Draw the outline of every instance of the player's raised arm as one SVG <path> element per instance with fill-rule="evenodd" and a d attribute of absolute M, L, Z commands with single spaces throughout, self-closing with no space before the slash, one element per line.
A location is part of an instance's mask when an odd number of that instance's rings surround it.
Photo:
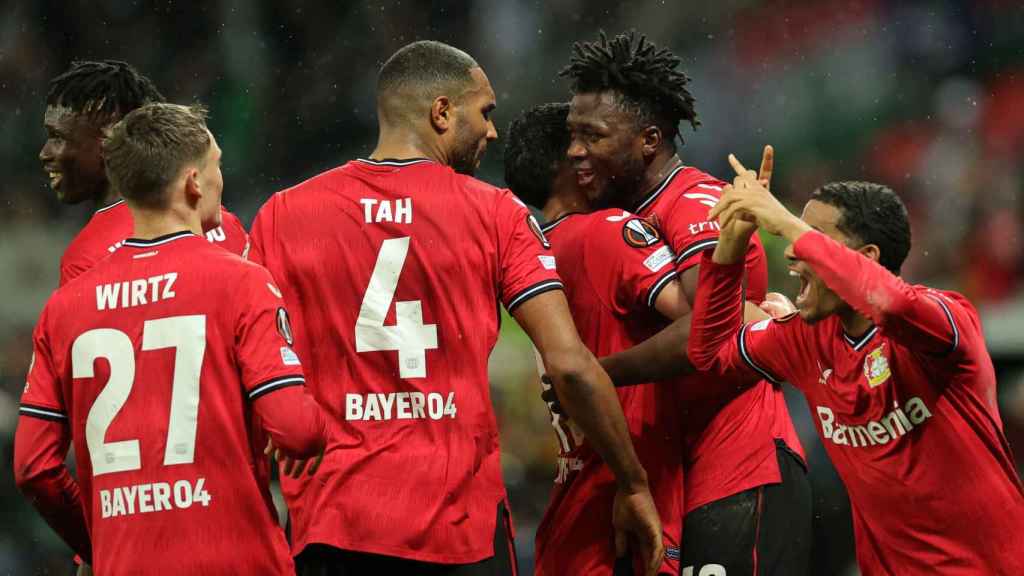
<path fill-rule="evenodd" d="M 68 418 L 53 367 L 44 327 L 47 316 L 45 309 L 35 332 L 33 359 L 19 411 L 20 415 L 16 432 L 13 463 L 15 483 L 56 533 L 85 561 L 91 563 L 92 555 L 91 543 L 83 511 L 78 484 L 68 471 L 65 462 L 71 440 Z"/>
<path fill-rule="evenodd" d="M 958 304 L 941 296 L 916 290 L 898 276 L 899 266 L 909 249 L 909 241 L 886 254 L 877 245 L 856 237 L 850 237 L 852 246 L 846 246 L 812 228 L 778 202 L 731 154 L 730 161 L 739 176 L 733 188 L 710 213 L 722 220 L 723 226 L 735 219 L 751 219 L 771 233 L 781 236 L 792 242 L 793 257 L 808 264 L 817 276 L 846 303 L 911 348 L 930 353 L 950 353 L 956 349 L 958 342 L 956 320 Z M 820 198 L 826 202 L 840 196 L 833 188 L 840 187 L 864 194 L 875 191 L 878 201 L 873 208 L 875 214 L 848 213 L 844 219 L 863 218 L 864 222 L 839 222 L 839 228 L 883 227 L 893 222 L 906 223 L 905 209 L 886 188 L 860 183 L 838 183 L 824 186 L 816 191 L 812 199 Z M 879 234 L 891 238 L 909 238 L 909 229 L 879 230 Z M 901 211 L 903 218 L 889 217 Z"/>
<path fill-rule="evenodd" d="M 542 357 L 546 370 L 565 409 L 615 475 L 618 487 L 613 517 L 616 529 L 616 549 L 620 557 L 625 551 L 627 534 L 631 548 L 640 555 L 652 575 L 660 565 L 663 555 L 660 522 L 648 487 L 646 474 L 636 457 L 618 399 L 607 375 L 580 340 L 570 315 L 564 295 L 561 291 L 551 291 L 532 298 L 515 308 L 513 315 L 530 337 Z"/>

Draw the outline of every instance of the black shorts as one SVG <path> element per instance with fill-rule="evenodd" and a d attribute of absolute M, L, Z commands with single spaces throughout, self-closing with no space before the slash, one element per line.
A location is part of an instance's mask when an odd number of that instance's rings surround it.
<path fill-rule="evenodd" d="M 803 462 L 781 442 L 777 441 L 777 454 L 782 483 L 760 486 L 710 503 L 694 510 L 685 517 L 681 560 L 682 576 L 765 576 L 774 575 L 799 576 L 809 574 L 810 568 L 812 505 L 811 489 Z"/>
<path fill-rule="evenodd" d="M 518 572 L 513 538 L 511 532 L 511 518 L 503 502 L 499 503 L 494 538 L 494 556 L 475 563 L 465 564 L 443 564 L 424 562 L 397 557 L 345 550 L 322 544 L 308 544 L 295 559 L 297 576 L 410 575 L 440 576 L 517 576 Z"/>

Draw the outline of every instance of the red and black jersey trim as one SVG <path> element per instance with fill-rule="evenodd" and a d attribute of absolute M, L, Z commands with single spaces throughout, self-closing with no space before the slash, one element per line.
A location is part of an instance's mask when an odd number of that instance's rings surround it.
<path fill-rule="evenodd" d="M 742 358 L 746 364 L 767 380 L 775 384 L 781 384 L 783 380 L 776 377 L 756 363 L 750 355 L 746 345 L 746 334 L 750 325 L 745 323 L 737 335 L 738 341 L 738 349 Z"/>
<path fill-rule="evenodd" d="M 111 204 L 104 207 L 100 208 L 95 211 L 95 214 L 100 214 L 98 213 L 104 212 L 113 208 L 123 203 L 125 200 L 121 199 L 116 201 Z"/>
<path fill-rule="evenodd" d="M 859 351 L 871 340 L 878 331 L 878 326 L 871 326 L 873 327 L 858 339 L 854 339 L 847 335 L 845 331 L 843 331 L 843 338 L 855 351 Z"/>
<path fill-rule="evenodd" d="M 192 232 L 187 230 L 164 235 L 151 239 L 147 239 L 129 238 L 123 241 L 123 246 L 142 247 L 150 247 L 162 245 L 182 238 L 191 237 L 199 237 Z"/>
<path fill-rule="evenodd" d="M 555 280 L 546 280 L 530 286 L 521 291 L 509 300 L 506 304 L 506 309 L 510 314 L 517 307 L 524 302 L 529 299 L 540 294 L 553 290 L 564 290 L 564 286 L 561 281 Z"/>
<path fill-rule="evenodd" d="M 304 376 L 298 375 L 290 375 L 275 378 L 268 380 L 253 387 L 248 393 L 248 400 L 254 400 L 262 396 L 279 389 L 291 386 L 300 386 L 305 384 Z"/>
<path fill-rule="evenodd" d="M 551 221 L 545 223 L 541 225 L 541 229 L 545 234 L 552 229 L 572 216 L 580 214 L 576 212 L 569 212 Z"/>
<path fill-rule="evenodd" d="M 668 186 L 675 177 L 677 175 L 687 167 L 685 165 L 681 165 L 676 168 L 651 192 L 637 203 L 635 207 L 630 211 L 636 214 L 639 214 L 653 202 Z"/>
<path fill-rule="evenodd" d="M 952 343 L 950 349 L 946 352 L 946 356 L 954 352 L 958 349 L 960 338 L 959 331 L 953 316 L 947 304 L 943 301 L 942 297 L 932 294 L 928 294 L 928 296 L 934 299 L 939 304 L 946 316 L 950 324 L 952 332 Z"/>
<path fill-rule="evenodd" d="M 396 159 L 385 159 L 377 160 L 360 158 L 355 161 L 375 166 L 402 167 L 427 162 L 434 162 L 433 160 L 426 158 Z"/>
<path fill-rule="evenodd" d="M 23 403 L 19 407 L 19 415 L 27 416 L 54 421 L 67 421 L 67 415 L 62 411 L 56 409 Z"/>
<path fill-rule="evenodd" d="M 655 282 L 648 291 L 647 302 L 648 307 L 653 308 L 659 293 L 674 279 L 678 276 L 677 270 L 671 269 Z"/>
<path fill-rule="evenodd" d="M 706 250 L 715 248 L 718 242 L 718 238 L 714 237 L 698 241 L 691 244 L 680 252 L 675 259 L 676 264 L 682 263 L 692 256 Z"/>

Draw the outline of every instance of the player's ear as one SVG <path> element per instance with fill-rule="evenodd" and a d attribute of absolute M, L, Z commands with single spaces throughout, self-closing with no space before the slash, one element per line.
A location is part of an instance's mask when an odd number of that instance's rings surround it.
<path fill-rule="evenodd" d="M 184 187 L 186 200 L 188 204 L 194 206 L 202 197 L 204 192 L 201 187 L 200 182 L 199 171 L 194 167 L 190 167 L 186 169 Z"/>
<path fill-rule="evenodd" d="M 652 125 L 641 130 L 640 137 L 643 156 L 648 157 L 653 156 L 661 145 L 663 139 L 663 135 L 661 131 L 657 126 Z"/>
<path fill-rule="evenodd" d="M 877 245 L 873 244 L 868 244 L 859 248 L 858 251 L 859 252 L 868 258 L 876 262 L 880 261 L 880 249 Z"/>
<path fill-rule="evenodd" d="M 453 113 L 451 100 L 446 96 L 439 96 L 431 103 L 430 116 L 431 124 L 436 131 L 441 134 L 445 133 L 451 128 L 453 117 Z"/>

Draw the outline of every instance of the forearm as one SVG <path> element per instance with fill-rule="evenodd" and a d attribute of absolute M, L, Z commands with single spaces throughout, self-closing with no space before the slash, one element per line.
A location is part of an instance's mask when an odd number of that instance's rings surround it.
<path fill-rule="evenodd" d="M 291 386 L 257 398 L 254 403 L 254 410 L 262 422 L 264 428 L 270 436 L 274 445 L 286 455 L 293 458 L 308 458 L 320 452 L 326 443 L 327 433 L 326 419 L 321 408 L 302 386 Z"/>
<path fill-rule="evenodd" d="M 21 417 L 15 437 L 14 474 L 17 486 L 53 530 L 87 563 L 91 563 L 91 542 L 86 523 L 78 484 L 68 471 L 60 454 L 67 454 L 67 442 L 62 436 L 63 423 L 45 421 L 30 417 Z"/>
<path fill-rule="evenodd" d="M 718 246 L 715 254 L 709 258 L 706 254 L 702 260 L 693 318 L 687 351 L 691 362 L 700 371 L 722 371 L 730 364 L 721 356 L 725 345 L 737 332 L 742 324 L 745 307 L 742 296 L 743 259 L 741 255 L 733 258 L 730 264 L 718 264 Z M 722 257 L 729 258 L 735 254 L 727 253 Z"/>
<path fill-rule="evenodd" d="M 615 393 L 610 380 L 600 366 L 584 348 L 583 352 L 588 359 L 579 369 L 562 370 L 554 368 L 559 362 L 545 361 L 560 402 L 569 416 L 583 432 L 592 448 L 598 453 L 613 472 L 621 489 L 632 491 L 647 488 L 646 474 L 636 456 L 618 397 Z"/>
<path fill-rule="evenodd" d="M 661 331 L 642 342 L 630 348 L 600 359 L 600 363 L 616 386 L 626 386 L 671 379 L 695 372 L 686 352 L 690 329 L 691 315 L 686 315 L 679 318 Z"/>

